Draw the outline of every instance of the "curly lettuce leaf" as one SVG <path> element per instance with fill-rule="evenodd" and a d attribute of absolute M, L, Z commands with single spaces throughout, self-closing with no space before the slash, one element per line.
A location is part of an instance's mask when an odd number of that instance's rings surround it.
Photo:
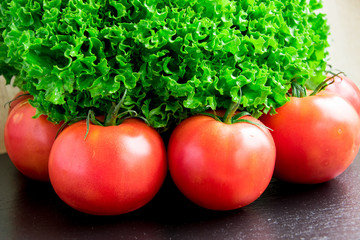
<path fill-rule="evenodd" d="M 208 109 L 227 108 L 232 101 L 239 101 L 239 88 L 242 88 L 241 108 L 257 117 L 286 103 L 288 99 L 286 95 L 293 80 L 302 85 L 313 85 L 321 78 L 326 66 L 328 28 L 324 16 L 315 12 L 321 5 L 321 1 L 289 0 L 284 1 L 274 0 L 160 0 L 129 0 L 125 1 L 105 0 L 90 1 L 76 0 L 63 1 L 59 0 L 45 1 L 35 0 L 29 1 L 5 0 L 0 3 L 0 73 L 7 77 L 16 76 L 15 85 L 35 96 L 32 103 L 37 109 L 37 115 L 46 114 L 51 121 L 57 122 L 85 115 L 91 109 L 98 114 L 105 114 L 113 103 L 118 102 L 127 88 L 124 110 L 132 109 L 144 116 L 154 128 L 166 129 L 189 116 Z"/>

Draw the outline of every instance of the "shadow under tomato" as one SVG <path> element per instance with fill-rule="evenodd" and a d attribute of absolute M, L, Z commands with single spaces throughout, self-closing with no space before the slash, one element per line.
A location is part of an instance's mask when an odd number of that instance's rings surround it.
<path fill-rule="evenodd" d="M 97 235 L 109 236 L 109 234 L 116 236 L 122 236 L 127 238 L 150 239 L 166 239 L 180 235 L 184 240 L 184 232 L 192 236 L 198 236 L 202 233 L 205 234 L 216 233 L 221 234 L 218 229 L 238 231 L 240 226 L 247 226 L 247 228 L 262 220 L 260 212 L 249 214 L 249 210 L 242 209 L 230 211 L 213 211 L 202 208 L 194 204 L 182 195 L 168 175 L 159 193 L 144 207 L 130 213 L 117 216 L 97 216 L 85 214 L 74 210 L 59 199 L 49 183 L 37 182 L 26 178 L 19 174 L 17 180 L 17 195 L 15 201 L 14 217 L 12 226 L 16 226 L 13 233 L 18 239 L 36 237 L 37 239 L 48 238 L 51 236 L 58 236 L 72 238 L 84 237 L 84 235 L 93 238 Z M 243 220 L 241 224 L 236 222 L 239 215 L 243 215 Z M 234 223 L 229 225 L 229 221 Z"/>

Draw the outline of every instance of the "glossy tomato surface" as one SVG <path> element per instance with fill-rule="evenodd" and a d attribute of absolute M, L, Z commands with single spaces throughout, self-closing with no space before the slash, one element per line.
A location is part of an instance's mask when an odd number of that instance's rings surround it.
<path fill-rule="evenodd" d="M 332 92 L 338 94 L 345 99 L 350 102 L 360 116 L 360 91 L 358 87 L 352 80 L 345 76 L 341 75 L 333 77 L 334 82 L 325 88 L 325 92 L 326 91 Z M 328 75 L 328 78 L 332 76 Z"/>
<path fill-rule="evenodd" d="M 33 117 L 36 113 L 36 109 L 30 105 L 29 101 L 25 100 L 15 106 L 10 113 L 5 124 L 4 139 L 6 150 L 11 160 L 18 170 L 26 176 L 35 180 L 47 181 L 49 180 L 48 167 L 49 156 L 51 148 L 61 124 L 55 124 L 48 121 L 46 116 L 42 115 L 39 117 L 34 119 Z"/>
<path fill-rule="evenodd" d="M 360 120 L 358 115 L 350 103 L 349 103 L 339 96 L 335 94 L 323 91 L 314 96 L 309 96 L 301 98 L 291 97 L 291 100 L 283 106 L 277 109 L 278 114 L 271 116 L 266 114 L 260 118 L 265 125 L 273 129 L 272 134 L 276 145 L 277 153 L 274 175 L 278 178 L 290 182 L 308 184 L 322 183 L 332 179 L 344 172 L 352 162 L 359 151 L 360 141 Z"/>
<path fill-rule="evenodd" d="M 159 134 L 153 129 L 140 120 L 136 119 L 127 119 L 120 125 L 106 127 L 90 124 L 88 136 L 84 139 L 87 130 L 86 121 L 81 121 L 69 126 L 59 135 L 54 144 L 50 155 L 49 168 L 50 180 L 55 191 L 62 200 L 75 209 L 87 213 L 97 215 L 115 215 L 130 212 L 143 206 L 153 198 L 160 188 L 164 180 L 167 170 L 165 146 Z"/>
<path fill-rule="evenodd" d="M 199 115 L 188 118 L 178 125 L 173 132 L 170 138 L 168 148 L 168 157 L 171 176 L 179 189 L 185 196 L 198 205 L 205 208 L 215 210 L 230 210 L 239 208 L 248 205 L 257 199 L 264 191 L 267 187 L 272 177 L 275 161 L 275 146 L 271 135 L 267 129 L 250 123 L 240 123 L 228 124 L 218 121 L 211 117 Z M 261 124 L 257 119 L 248 116 L 243 118 L 248 119 Z"/>

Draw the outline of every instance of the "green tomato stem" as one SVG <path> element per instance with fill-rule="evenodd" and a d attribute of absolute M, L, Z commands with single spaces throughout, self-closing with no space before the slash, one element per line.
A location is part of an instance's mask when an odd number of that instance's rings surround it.
<path fill-rule="evenodd" d="M 119 114 L 118 114 L 123 105 L 127 93 L 127 89 L 125 89 L 124 93 L 121 99 L 118 104 L 114 105 L 110 108 L 110 110 L 105 119 L 105 126 L 115 126 L 118 118 L 119 116 Z"/>
<path fill-rule="evenodd" d="M 239 102 L 235 103 L 236 102 L 232 102 L 230 105 L 230 106 L 225 113 L 223 119 L 224 119 L 223 122 L 227 124 L 232 124 L 232 118 L 235 113 L 237 110 L 239 106 Z"/>
<path fill-rule="evenodd" d="M 310 94 L 310 96 L 314 96 L 315 95 L 326 88 L 328 86 L 334 83 L 335 82 L 335 78 L 339 76 L 341 74 L 345 74 L 342 72 L 340 72 L 336 74 L 331 73 L 332 75 L 331 77 L 327 78 L 316 87 L 314 91 Z"/>
<path fill-rule="evenodd" d="M 227 124 L 232 124 L 233 122 L 233 117 L 235 113 L 238 109 L 240 105 L 242 97 L 242 91 L 240 86 L 239 91 L 239 98 L 238 102 L 231 102 L 230 106 L 229 107 L 225 113 L 223 118 L 223 122 Z"/>

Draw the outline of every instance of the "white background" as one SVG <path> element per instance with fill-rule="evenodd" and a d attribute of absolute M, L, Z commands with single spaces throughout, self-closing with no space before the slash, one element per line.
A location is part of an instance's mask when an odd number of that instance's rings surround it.
<path fill-rule="evenodd" d="M 360 86 L 360 0 L 323 0 L 323 7 L 322 12 L 327 14 L 328 23 L 330 27 L 330 33 L 329 40 L 330 46 L 328 50 L 330 54 L 328 63 L 335 68 L 345 72 L 348 77 L 354 81 Z"/>

